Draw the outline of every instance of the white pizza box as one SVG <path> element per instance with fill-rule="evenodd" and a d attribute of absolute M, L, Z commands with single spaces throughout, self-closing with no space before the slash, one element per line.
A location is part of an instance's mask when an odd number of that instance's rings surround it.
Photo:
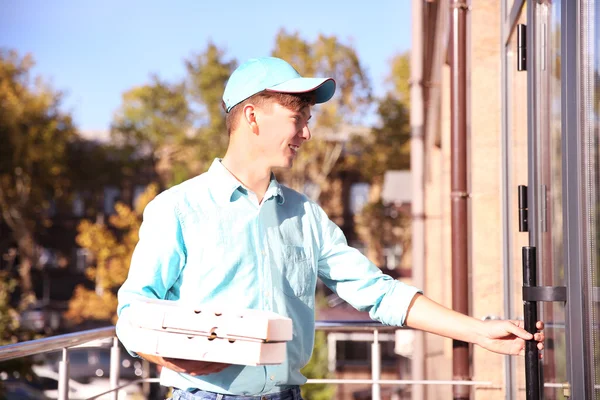
<path fill-rule="evenodd" d="M 247 365 L 279 364 L 285 360 L 286 342 L 292 339 L 292 323 L 290 319 L 269 311 L 245 309 L 238 309 L 231 307 L 192 307 L 176 301 L 149 299 L 141 299 L 131 303 L 127 316 L 136 339 L 133 351 L 167 357 L 179 358 Z"/>
<path fill-rule="evenodd" d="M 170 358 L 175 358 L 202 361 L 253 366 L 266 365 L 274 365 L 284 363 L 286 356 L 286 342 L 271 342 L 244 340 L 233 340 L 221 338 L 210 339 L 209 337 L 164 331 L 151 330 L 134 326 L 131 333 L 136 337 L 132 350 L 136 352 Z"/>

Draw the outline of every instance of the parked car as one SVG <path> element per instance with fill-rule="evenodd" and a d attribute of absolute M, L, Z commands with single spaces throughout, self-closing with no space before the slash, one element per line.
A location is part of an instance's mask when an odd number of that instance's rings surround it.
<path fill-rule="evenodd" d="M 70 377 L 76 380 L 84 383 L 96 378 L 109 377 L 110 373 L 110 368 L 111 348 L 100 345 L 91 347 L 78 347 L 70 349 L 68 354 L 70 373 Z M 131 356 L 121 347 L 120 356 L 120 366 L 119 377 L 122 379 L 133 380 L 141 378 L 143 374 L 143 369 L 142 360 Z M 46 356 L 46 362 L 54 372 L 58 372 L 59 368 L 59 362 L 63 356 L 59 353 L 54 353 Z"/>
<path fill-rule="evenodd" d="M 43 333 L 50 335 L 54 333 L 60 329 L 62 325 L 62 310 L 40 306 L 36 306 L 27 309 L 22 312 L 20 316 L 20 323 L 23 328 L 39 333 Z"/>
<path fill-rule="evenodd" d="M 50 398 L 45 395 L 43 391 L 34 386 L 27 382 L 19 380 L 8 380 L 1 382 L 4 390 L 3 394 L 0 393 L 0 397 L 4 400 L 50 400 Z"/>
<path fill-rule="evenodd" d="M 69 390 L 68 398 L 71 400 L 84 400 L 110 390 L 110 378 L 91 378 L 84 383 L 72 378 L 68 380 Z M 59 373 L 44 365 L 36 365 L 32 367 L 34 372 L 39 379 L 43 394 L 49 399 L 58 399 L 58 393 Z M 129 385 L 119 390 L 118 400 L 132 400 L 141 398 L 141 388 L 137 385 Z M 108 399 L 112 399 L 112 394 L 108 393 L 97 398 L 98 400 Z M 123 379 L 119 381 L 119 385 L 125 385 L 128 381 Z"/>

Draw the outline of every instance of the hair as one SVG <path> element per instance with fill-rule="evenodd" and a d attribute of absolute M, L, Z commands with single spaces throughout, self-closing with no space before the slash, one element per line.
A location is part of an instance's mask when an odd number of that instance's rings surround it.
<path fill-rule="evenodd" d="M 250 97 L 234 106 L 226 115 L 226 126 L 229 136 L 236 129 L 244 106 L 248 104 L 252 104 L 258 107 L 263 108 L 272 107 L 274 102 L 288 109 L 295 111 L 299 111 L 305 107 L 314 105 L 316 102 L 316 96 L 314 92 L 303 93 L 299 94 L 282 93 L 264 90 Z"/>

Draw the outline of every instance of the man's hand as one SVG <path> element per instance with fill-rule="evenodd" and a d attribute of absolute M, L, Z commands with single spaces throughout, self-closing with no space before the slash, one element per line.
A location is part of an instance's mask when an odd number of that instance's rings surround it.
<path fill-rule="evenodd" d="M 159 356 L 137 353 L 143 358 L 149 361 L 179 373 L 186 373 L 195 376 L 207 375 L 220 372 L 231 365 L 229 364 L 212 362 L 208 362 L 171 358 L 164 358 Z"/>
<path fill-rule="evenodd" d="M 542 331 L 545 325 L 540 321 L 537 322 L 536 327 L 539 332 L 533 335 L 533 336 L 525 330 L 523 321 L 504 320 L 498 321 L 488 321 L 484 322 L 481 336 L 481 340 L 476 343 L 488 350 L 501 354 L 516 355 L 520 355 L 524 354 L 525 348 L 525 341 L 534 340 L 538 342 L 537 347 L 540 351 L 544 349 L 544 334 Z"/>
<path fill-rule="evenodd" d="M 498 353 L 515 355 L 524 353 L 525 341 L 536 340 L 538 349 L 543 350 L 544 333 L 540 332 L 532 335 L 523 329 L 523 321 L 499 320 L 485 322 L 454 311 L 444 307 L 423 295 L 417 293 L 412 301 L 406 317 L 406 326 L 454 339 L 477 344 L 486 349 Z M 544 326 L 542 322 L 538 322 L 535 327 L 541 331 Z"/>

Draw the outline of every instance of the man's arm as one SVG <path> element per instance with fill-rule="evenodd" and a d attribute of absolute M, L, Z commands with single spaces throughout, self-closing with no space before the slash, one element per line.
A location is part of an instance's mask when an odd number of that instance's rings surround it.
<path fill-rule="evenodd" d="M 446 308 L 424 296 L 418 289 L 395 280 L 384 274 L 363 255 L 348 246 L 342 232 L 316 204 L 315 211 L 320 221 L 320 236 L 319 275 L 326 285 L 357 309 L 369 312 L 371 318 L 388 325 L 407 326 L 451 338 L 477 344 L 491 351 L 506 354 L 518 354 L 523 350 L 525 340 L 531 340 L 531 335 L 522 328 L 522 321 L 481 321 Z M 537 333 L 534 340 L 543 342 L 544 337 L 543 333 Z M 536 328 L 543 329 L 543 324 L 539 321 Z M 542 349 L 544 344 L 539 342 L 538 348 Z"/>
<path fill-rule="evenodd" d="M 163 193 L 150 202 L 144 211 L 144 218 L 140 229 L 139 240 L 133 254 L 128 276 L 118 293 L 118 308 L 117 335 L 127 350 L 134 348 L 136 338 L 130 334 L 130 324 L 128 319 L 129 305 L 138 298 L 166 299 L 169 291 L 178 278 L 186 262 L 186 251 L 182 229 L 175 201 L 171 193 Z M 220 371 L 228 366 L 228 364 L 199 362 L 190 360 L 170 359 L 152 355 L 136 353 L 140 356 L 149 361 L 163 366 L 174 371 L 194 375 L 203 375 Z M 128 350 L 131 354 L 136 355 L 132 351 Z"/>
<path fill-rule="evenodd" d="M 131 329 L 128 316 L 130 304 L 139 299 L 166 299 L 169 291 L 179 276 L 186 261 L 186 251 L 175 201 L 171 193 L 165 192 L 160 194 L 148 204 L 144 210 L 142 222 L 139 233 L 139 239 L 133 253 L 127 278 L 118 291 L 117 326 L 117 335 L 127 350 L 135 347 L 136 340 L 135 336 L 130 334 Z"/>
<path fill-rule="evenodd" d="M 538 349 L 542 350 L 544 337 L 543 331 L 532 335 L 523 329 L 521 321 L 510 321 L 506 320 L 496 321 L 484 321 L 456 312 L 441 305 L 421 294 L 417 294 L 413 299 L 409 307 L 406 319 L 406 326 L 454 339 L 476 344 L 486 349 L 497 353 L 517 355 L 523 352 L 526 341 L 533 339 L 539 342 Z M 543 322 L 538 322 L 537 329 L 543 329 Z"/>

